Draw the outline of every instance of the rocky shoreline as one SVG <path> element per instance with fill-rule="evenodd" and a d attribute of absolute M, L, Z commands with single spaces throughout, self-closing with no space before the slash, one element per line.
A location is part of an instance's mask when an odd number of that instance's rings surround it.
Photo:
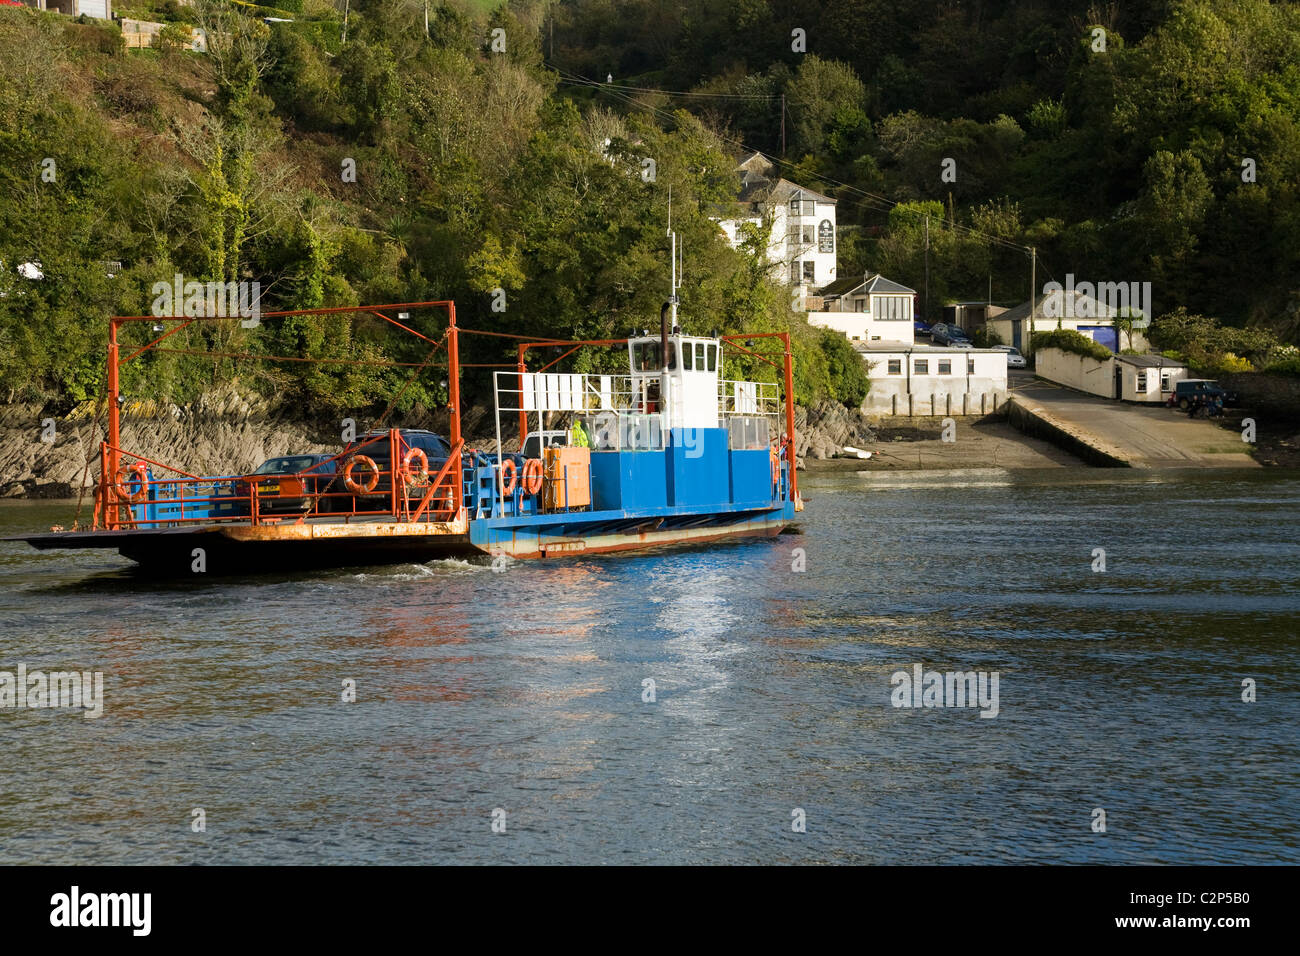
<path fill-rule="evenodd" d="M 122 409 L 122 446 L 160 462 L 208 476 L 249 472 L 267 458 L 294 453 L 337 451 L 341 446 L 344 421 L 310 420 L 298 408 L 275 405 L 253 394 L 241 394 L 232 388 L 213 392 L 185 406 L 144 401 L 125 403 Z M 98 450 L 105 437 L 105 416 L 94 402 L 85 402 L 58 416 L 35 404 L 0 405 L 0 498 L 74 498 L 83 492 L 89 493 L 98 477 Z M 879 448 L 872 467 L 889 467 L 900 460 L 895 441 L 938 440 L 937 426 L 900 428 L 875 425 L 859 411 L 828 401 L 812 408 L 796 408 L 796 455 L 800 469 L 837 458 L 845 446 Z M 463 424 L 471 444 L 482 448 L 493 444 L 491 410 L 475 407 L 466 411 Z M 390 420 L 391 425 L 446 429 L 446 414 L 419 413 Z M 359 417 L 354 425 L 359 434 L 371 421 Z"/>

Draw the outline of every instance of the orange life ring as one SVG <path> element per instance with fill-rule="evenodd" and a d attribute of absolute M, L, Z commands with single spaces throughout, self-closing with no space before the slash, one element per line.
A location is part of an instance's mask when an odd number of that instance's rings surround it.
<path fill-rule="evenodd" d="M 115 477 L 114 490 L 121 499 L 133 504 L 139 503 L 147 499 L 148 481 L 147 466 L 145 462 L 140 461 L 130 466 L 120 466 Z M 132 473 L 134 473 L 139 483 L 139 489 L 135 494 L 131 494 L 128 489 Z"/>
<path fill-rule="evenodd" d="M 374 460 L 364 455 L 357 455 L 348 462 L 344 472 L 344 484 L 348 491 L 354 494 L 367 494 L 375 490 L 379 481 L 380 471 Z M 352 476 L 353 467 L 359 464 L 363 465 L 371 471 L 367 483 L 361 486 Z"/>
<path fill-rule="evenodd" d="M 513 459 L 507 458 L 502 461 L 499 473 L 500 487 L 502 496 L 508 496 L 512 495 L 515 489 L 517 481 L 517 471 L 515 463 Z"/>
<path fill-rule="evenodd" d="M 543 467 L 540 459 L 528 459 L 523 466 L 522 479 L 524 491 L 531 496 L 537 494 L 542 490 L 543 482 Z"/>
<path fill-rule="evenodd" d="M 427 485 L 430 477 L 428 459 L 425 451 L 417 447 L 413 447 L 408 452 L 403 461 L 404 478 L 408 484 Z M 417 460 L 421 463 L 419 472 L 413 470 L 412 463 Z"/>

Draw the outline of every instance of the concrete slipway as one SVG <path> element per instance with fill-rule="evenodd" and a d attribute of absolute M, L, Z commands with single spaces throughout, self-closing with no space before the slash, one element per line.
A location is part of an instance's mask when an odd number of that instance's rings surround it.
<path fill-rule="evenodd" d="M 1033 380 L 1025 373 L 1014 376 L 1010 396 L 1004 409 L 1011 424 L 1032 436 L 1048 439 L 1095 465 L 1116 467 L 1157 468 L 1212 467 L 1217 468 L 1259 467 L 1239 433 L 1229 430 L 1210 420 L 1189 418 L 1185 413 L 1162 406 L 1146 406 L 1103 399 L 1040 380 Z"/>

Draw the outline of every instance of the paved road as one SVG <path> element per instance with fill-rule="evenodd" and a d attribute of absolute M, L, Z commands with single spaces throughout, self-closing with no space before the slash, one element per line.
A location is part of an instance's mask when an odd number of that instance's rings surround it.
<path fill-rule="evenodd" d="M 1012 369 L 1009 384 L 1012 399 L 1091 445 L 1141 468 L 1196 467 L 1257 467 L 1258 463 L 1250 456 L 1238 433 L 1209 420 L 1191 419 L 1184 413 L 1161 406 L 1150 407 L 1103 399 L 1034 378 L 1031 373 Z"/>

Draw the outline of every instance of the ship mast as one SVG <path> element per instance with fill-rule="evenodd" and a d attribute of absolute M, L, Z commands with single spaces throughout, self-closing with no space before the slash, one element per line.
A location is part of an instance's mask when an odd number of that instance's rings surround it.
<path fill-rule="evenodd" d="M 670 239 L 670 255 L 671 259 L 670 280 L 670 295 L 669 299 L 671 320 L 671 329 L 675 330 L 678 324 L 677 317 L 678 298 L 677 291 L 679 287 L 678 266 L 677 237 L 672 228 L 671 220 L 672 206 L 671 187 L 670 185 L 668 199 L 668 215 L 667 234 Z"/>

